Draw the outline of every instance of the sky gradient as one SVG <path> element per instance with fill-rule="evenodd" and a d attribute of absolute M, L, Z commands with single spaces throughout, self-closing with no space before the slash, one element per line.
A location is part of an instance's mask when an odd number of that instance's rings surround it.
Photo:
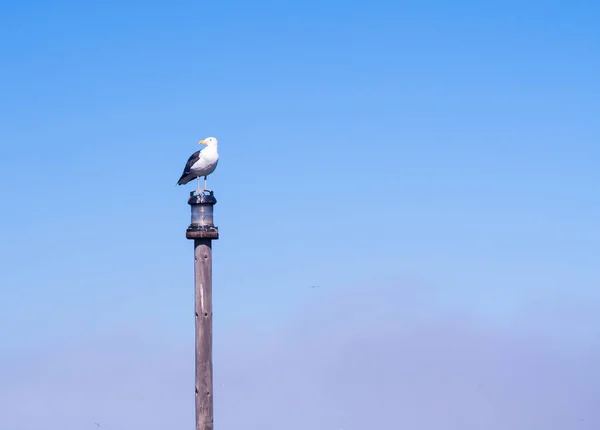
<path fill-rule="evenodd" d="M 218 429 L 249 428 L 301 428 L 310 421 L 318 429 L 364 429 L 368 418 L 375 428 L 398 428 L 399 423 L 423 429 L 599 429 L 600 414 L 591 407 L 600 390 L 595 363 L 599 357 L 600 255 L 600 55 L 600 6 L 594 2 L 439 1 L 171 2 L 44 2 L 24 0 L 0 5 L 0 189 L 5 203 L 0 212 L 0 428 L 78 430 L 99 422 L 110 430 L 142 425 L 149 430 L 193 425 L 192 355 L 193 351 L 192 245 L 183 234 L 189 222 L 188 187 L 175 187 L 186 160 L 203 137 L 217 136 L 221 159 L 208 184 L 216 193 L 215 219 L 222 237 L 214 245 L 215 374 L 225 384 L 216 399 Z M 43 413 L 30 410 L 42 398 Z"/>

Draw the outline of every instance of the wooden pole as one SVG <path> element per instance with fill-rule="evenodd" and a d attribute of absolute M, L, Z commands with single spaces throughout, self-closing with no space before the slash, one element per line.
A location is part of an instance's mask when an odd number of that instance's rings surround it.
<path fill-rule="evenodd" d="M 212 252 L 211 239 L 194 239 L 195 295 L 195 378 L 196 382 L 195 393 L 196 430 L 213 430 L 213 374 L 212 351 Z"/>
<path fill-rule="evenodd" d="M 213 400 L 212 323 L 213 314 L 212 309 L 212 241 L 219 238 L 218 228 L 213 225 L 213 206 L 217 203 L 212 191 L 208 195 L 204 194 L 196 195 L 192 192 L 188 201 L 192 208 L 191 223 L 186 232 L 186 238 L 194 241 L 194 262 L 195 330 L 195 402 L 196 430 L 213 430 L 214 426 L 213 409 Z"/>

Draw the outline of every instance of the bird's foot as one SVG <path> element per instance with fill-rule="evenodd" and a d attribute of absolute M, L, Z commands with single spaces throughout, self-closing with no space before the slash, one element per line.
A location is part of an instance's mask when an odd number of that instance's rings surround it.
<path fill-rule="evenodd" d="M 201 188 L 203 189 L 197 189 L 196 191 L 196 195 L 201 195 L 213 193 L 211 192 L 213 191 L 205 188 Z"/>

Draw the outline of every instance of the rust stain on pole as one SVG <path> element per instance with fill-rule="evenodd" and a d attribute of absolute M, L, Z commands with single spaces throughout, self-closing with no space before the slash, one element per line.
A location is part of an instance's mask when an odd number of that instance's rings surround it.
<path fill-rule="evenodd" d="M 212 248 L 210 239 L 194 239 L 195 290 L 195 343 L 196 403 L 196 430 L 213 430 L 213 375 L 212 352 Z"/>

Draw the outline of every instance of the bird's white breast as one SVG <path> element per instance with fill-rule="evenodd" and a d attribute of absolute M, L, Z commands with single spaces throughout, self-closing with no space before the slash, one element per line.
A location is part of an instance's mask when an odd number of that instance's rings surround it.
<path fill-rule="evenodd" d="M 208 175 L 214 171 L 217 165 L 218 161 L 218 153 L 216 149 L 208 147 L 200 152 L 200 156 L 197 162 L 192 165 L 191 170 L 200 176 L 204 176 Z"/>

